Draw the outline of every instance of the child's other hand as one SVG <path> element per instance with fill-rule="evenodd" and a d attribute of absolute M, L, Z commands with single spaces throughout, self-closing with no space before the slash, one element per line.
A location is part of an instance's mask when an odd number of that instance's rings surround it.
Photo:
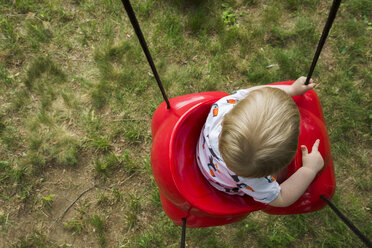
<path fill-rule="evenodd" d="M 293 93 L 293 95 L 301 95 L 314 88 L 316 84 L 314 83 L 312 79 L 311 78 L 308 85 L 305 85 L 306 79 L 306 77 L 302 76 L 296 80 L 292 85 L 291 89 Z"/>
<path fill-rule="evenodd" d="M 307 147 L 303 145 L 301 146 L 302 152 L 303 167 L 310 169 L 316 174 L 317 173 L 322 169 L 324 165 L 324 161 L 319 151 L 318 150 L 320 141 L 318 138 L 313 145 L 311 153 L 308 153 Z"/>

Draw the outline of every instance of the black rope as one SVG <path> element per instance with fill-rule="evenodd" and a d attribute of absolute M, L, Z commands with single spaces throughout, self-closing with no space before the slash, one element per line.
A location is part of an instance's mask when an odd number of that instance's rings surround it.
<path fill-rule="evenodd" d="M 153 61 L 147 45 L 141 30 L 134 12 L 129 0 L 122 0 L 122 2 L 124 6 L 132 25 L 138 38 L 144 52 L 152 70 L 157 82 L 162 94 L 165 101 L 167 105 L 167 109 L 170 109 L 171 107 L 160 79 Z"/>
<path fill-rule="evenodd" d="M 359 230 L 347 217 L 342 214 L 340 210 L 337 209 L 335 205 L 322 195 L 321 194 L 320 199 L 321 199 L 328 204 L 328 205 L 338 216 L 356 235 L 360 238 L 360 240 L 364 242 L 368 248 L 372 248 L 372 244 L 371 241 L 369 241 L 367 237 L 362 234 Z"/>
<path fill-rule="evenodd" d="M 182 222 L 183 222 L 182 226 L 182 230 L 181 243 L 181 248 L 185 248 L 185 244 L 186 228 L 186 218 L 182 218 Z"/>
<path fill-rule="evenodd" d="M 327 21 L 323 30 L 322 35 L 319 41 L 318 46 L 311 65 L 309 73 L 308 73 L 305 85 L 308 85 L 319 57 L 322 50 L 324 44 L 327 38 L 329 32 L 331 28 L 337 12 L 341 2 L 341 0 L 334 0 L 328 17 Z"/>

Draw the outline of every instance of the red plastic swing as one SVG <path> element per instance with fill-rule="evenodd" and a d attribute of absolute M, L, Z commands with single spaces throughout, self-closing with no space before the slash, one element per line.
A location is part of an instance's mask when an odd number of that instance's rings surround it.
<path fill-rule="evenodd" d="M 209 92 L 186 95 L 170 99 L 172 109 L 167 109 L 165 102 L 160 105 L 155 112 L 152 121 L 152 131 L 153 143 L 151 155 L 152 170 L 159 189 L 162 205 L 167 215 L 175 224 L 182 226 L 182 218 L 187 219 L 187 227 L 206 227 L 227 224 L 243 220 L 250 212 L 261 210 L 270 214 L 279 214 L 283 215 L 305 213 L 316 211 L 327 205 L 320 198 L 321 194 L 331 200 L 335 190 L 335 181 L 334 170 L 328 135 L 319 99 L 315 92 L 311 90 L 300 96 L 292 97 L 299 109 L 301 118 L 299 145 L 305 145 L 310 149 L 317 138 L 321 140 L 319 150 L 325 160 L 325 165 L 303 195 L 293 204 L 289 207 L 279 208 L 256 202 L 250 196 L 232 196 L 218 190 L 211 186 L 201 173 L 196 163 L 195 152 L 197 142 L 211 105 L 219 99 L 228 94 L 223 92 Z M 293 174 L 296 170 L 302 166 L 302 154 L 299 146 L 298 152 L 291 163 L 278 179 L 279 184 Z M 294 81 L 287 81 L 274 84 L 292 84 Z"/>

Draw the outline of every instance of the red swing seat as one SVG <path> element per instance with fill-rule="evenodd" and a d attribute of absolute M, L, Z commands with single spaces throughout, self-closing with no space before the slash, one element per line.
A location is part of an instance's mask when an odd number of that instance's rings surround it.
<path fill-rule="evenodd" d="M 303 95 L 292 97 L 300 110 L 301 122 L 299 144 L 308 146 L 309 151 L 317 137 L 321 140 L 319 150 L 325 160 L 325 165 L 303 195 L 291 206 L 282 208 L 269 206 L 255 201 L 250 196 L 237 196 L 229 195 L 214 188 L 204 177 L 199 170 L 195 155 L 196 146 L 200 133 L 212 104 L 228 94 L 223 92 L 208 92 L 186 95 L 170 99 L 171 109 L 167 109 L 164 101 L 155 111 L 152 121 L 152 133 L 153 141 L 151 159 L 153 174 L 159 189 L 162 206 L 167 215 L 176 224 L 182 227 L 182 218 L 186 218 L 187 227 L 204 227 L 222 225 L 239 221 L 245 218 L 250 212 L 262 210 L 270 214 L 295 214 L 312 212 L 323 208 L 326 204 L 319 198 L 322 194 L 328 199 L 332 198 L 335 190 L 335 178 L 329 140 L 321 107 L 319 100 L 315 92 L 312 90 Z M 283 181 L 295 172 L 302 164 L 302 154 L 299 146 L 298 152 L 291 163 L 281 174 L 277 179 L 279 183 Z M 294 81 L 287 81 L 274 84 L 292 84 Z"/>

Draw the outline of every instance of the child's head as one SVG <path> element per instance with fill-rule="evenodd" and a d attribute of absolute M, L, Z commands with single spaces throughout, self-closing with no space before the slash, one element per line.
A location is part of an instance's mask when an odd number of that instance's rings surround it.
<path fill-rule="evenodd" d="M 297 150 L 299 133 L 300 118 L 298 108 L 289 95 L 280 89 L 268 87 L 264 87 L 253 91 L 244 99 L 239 102 L 231 111 L 224 116 L 219 142 L 219 150 L 228 168 L 239 176 L 250 177 L 256 178 L 266 176 L 278 171 L 290 163 L 294 156 Z"/>

